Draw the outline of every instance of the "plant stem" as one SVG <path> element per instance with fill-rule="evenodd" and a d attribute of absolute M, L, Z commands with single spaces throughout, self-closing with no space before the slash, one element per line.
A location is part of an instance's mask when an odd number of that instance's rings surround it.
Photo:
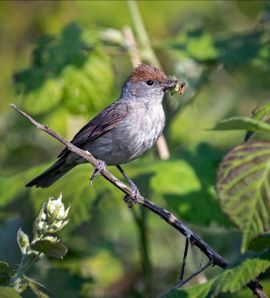
<path fill-rule="evenodd" d="M 127 1 L 129 9 L 134 25 L 135 30 L 139 41 L 139 43 L 142 49 L 143 56 L 151 63 L 159 68 L 161 67 L 161 66 L 151 46 L 150 40 L 149 38 L 146 30 L 140 13 L 137 4 L 137 2 L 132 0 Z"/>
<path fill-rule="evenodd" d="M 11 279 L 11 283 L 16 284 L 16 281 L 20 279 L 29 269 L 39 256 L 39 254 L 33 254 L 27 255 L 29 254 L 23 254 L 18 268 L 15 274 Z"/>

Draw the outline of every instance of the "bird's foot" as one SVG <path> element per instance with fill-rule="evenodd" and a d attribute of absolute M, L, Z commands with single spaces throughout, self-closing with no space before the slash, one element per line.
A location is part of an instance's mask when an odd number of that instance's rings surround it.
<path fill-rule="evenodd" d="M 141 196 L 139 191 L 137 187 L 134 182 L 130 180 L 129 182 L 131 189 L 131 195 L 125 195 L 124 200 L 127 204 L 128 202 L 128 207 L 131 208 L 138 203 L 138 201 L 140 197 Z"/>
<path fill-rule="evenodd" d="M 105 168 L 106 170 L 106 164 L 105 162 L 101 160 L 97 160 L 98 162 L 98 167 L 96 168 L 95 169 L 90 179 L 90 185 L 92 186 L 93 181 L 97 175 L 98 176 Z"/>
<path fill-rule="evenodd" d="M 128 183 L 131 189 L 131 194 L 124 197 L 124 201 L 129 204 L 128 207 L 131 208 L 137 203 L 140 197 L 141 196 L 139 191 L 136 185 L 129 177 L 125 172 L 120 165 L 118 165 L 116 166 L 121 173 L 124 177 Z"/>

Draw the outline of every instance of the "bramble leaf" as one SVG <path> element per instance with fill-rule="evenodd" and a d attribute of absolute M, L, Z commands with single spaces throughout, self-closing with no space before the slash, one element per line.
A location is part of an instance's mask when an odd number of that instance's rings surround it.
<path fill-rule="evenodd" d="M 232 117 L 219 122 L 211 129 L 214 130 L 242 130 L 259 131 L 270 132 L 270 125 L 261 121 L 254 119 L 246 117 Z"/>
<path fill-rule="evenodd" d="M 247 256 L 242 262 L 235 265 L 227 269 L 217 276 L 206 283 L 201 285 L 194 286 L 183 289 L 176 289 L 171 291 L 163 296 L 167 298 L 204 298 L 215 297 L 222 293 L 235 293 L 244 287 L 250 281 L 256 278 L 260 274 L 266 271 L 270 266 L 270 250 L 264 253 L 259 255 Z"/>
<path fill-rule="evenodd" d="M 238 145 L 225 156 L 219 168 L 216 189 L 221 202 L 221 206 L 224 212 L 228 214 L 234 223 L 239 227 L 243 234 L 242 247 L 242 252 L 246 250 L 250 240 L 269 229 L 270 225 L 270 149 L 270 142 L 255 141 L 257 142 L 248 142 Z"/>
<path fill-rule="evenodd" d="M 269 123 L 270 117 L 270 103 L 268 102 L 265 103 L 253 110 L 252 115 L 252 116 L 255 120 L 267 123 Z M 255 139 L 262 140 L 269 140 L 270 136 L 269 135 L 262 132 L 249 131 L 246 133 L 245 140 Z"/>

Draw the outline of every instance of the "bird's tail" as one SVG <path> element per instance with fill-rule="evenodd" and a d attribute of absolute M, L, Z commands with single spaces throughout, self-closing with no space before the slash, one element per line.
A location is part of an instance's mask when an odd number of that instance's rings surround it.
<path fill-rule="evenodd" d="M 31 187 L 33 186 L 40 187 L 44 188 L 49 186 L 56 182 L 56 181 L 64 175 L 76 165 L 76 163 L 71 164 L 67 164 L 65 163 L 66 159 L 67 158 L 63 157 L 59 159 L 53 164 L 53 165 L 41 174 L 32 180 L 27 184 L 26 183 L 26 187 Z"/>

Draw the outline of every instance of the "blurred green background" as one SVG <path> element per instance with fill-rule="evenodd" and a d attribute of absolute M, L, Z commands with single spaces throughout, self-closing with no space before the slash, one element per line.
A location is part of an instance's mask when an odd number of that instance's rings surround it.
<path fill-rule="evenodd" d="M 71 221 L 60 236 L 70 249 L 68 255 L 61 261 L 42 260 L 31 270 L 31 275 L 44 284 L 58 297 L 154 297 L 170 288 L 177 280 L 184 243 L 184 238 L 156 216 L 136 206 L 132 211 L 123 203 L 121 193 L 99 176 L 89 188 L 89 179 L 92 169 L 88 164 L 75 169 L 49 189 L 25 189 L 25 184 L 49 165 L 63 148 L 60 144 L 34 127 L 9 107 L 12 101 L 43 123 L 47 124 L 60 134 L 70 139 L 81 126 L 119 96 L 121 85 L 133 68 L 121 32 L 125 26 L 130 26 L 138 36 L 137 26 L 126 1 L 0 1 L 0 63 L 1 67 L 0 86 L 0 170 L 0 243 L 0 259 L 8 261 L 15 266 L 19 260 L 19 250 L 15 243 L 17 229 L 22 226 L 25 231 L 30 231 L 32 222 L 42 203 L 49 197 L 63 192 L 64 202 L 71 205 Z M 249 116 L 252 110 L 269 97 L 270 74 L 269 30 L 270 10 L 269 1 L 137 1 L 138 6 L 153 48 L 165 72 L 184 80 L 189 84 L 185 96 L 167 96 L 164 103 L 167 115 L 165 134 L 171 156 L 168 161 L 161 161 L 155 149 L 125 167 L 143 194 L 161 206 L 174 212 L 221 254 L 233 261 L 240 255 L 241 235 L 220 208 L 214 189 L 217 167 L 224 153 L 243 140 L 243 132 L 219 132 L 208 130 L 218 121 L 233 115 Z M 204 258 L 196 248 L 191 249 L 187 271 L 192 272 Z M 200 279 L 204 280 L 220 272 L 215 268 L 206 272 Z M 138 43 L 143 60 L 147 61 L 142 45 Z M 245 289 L 238 297 L 246 297 Z M 25 293 L 25 297 L 31 297 L 31 293 Z"/>

